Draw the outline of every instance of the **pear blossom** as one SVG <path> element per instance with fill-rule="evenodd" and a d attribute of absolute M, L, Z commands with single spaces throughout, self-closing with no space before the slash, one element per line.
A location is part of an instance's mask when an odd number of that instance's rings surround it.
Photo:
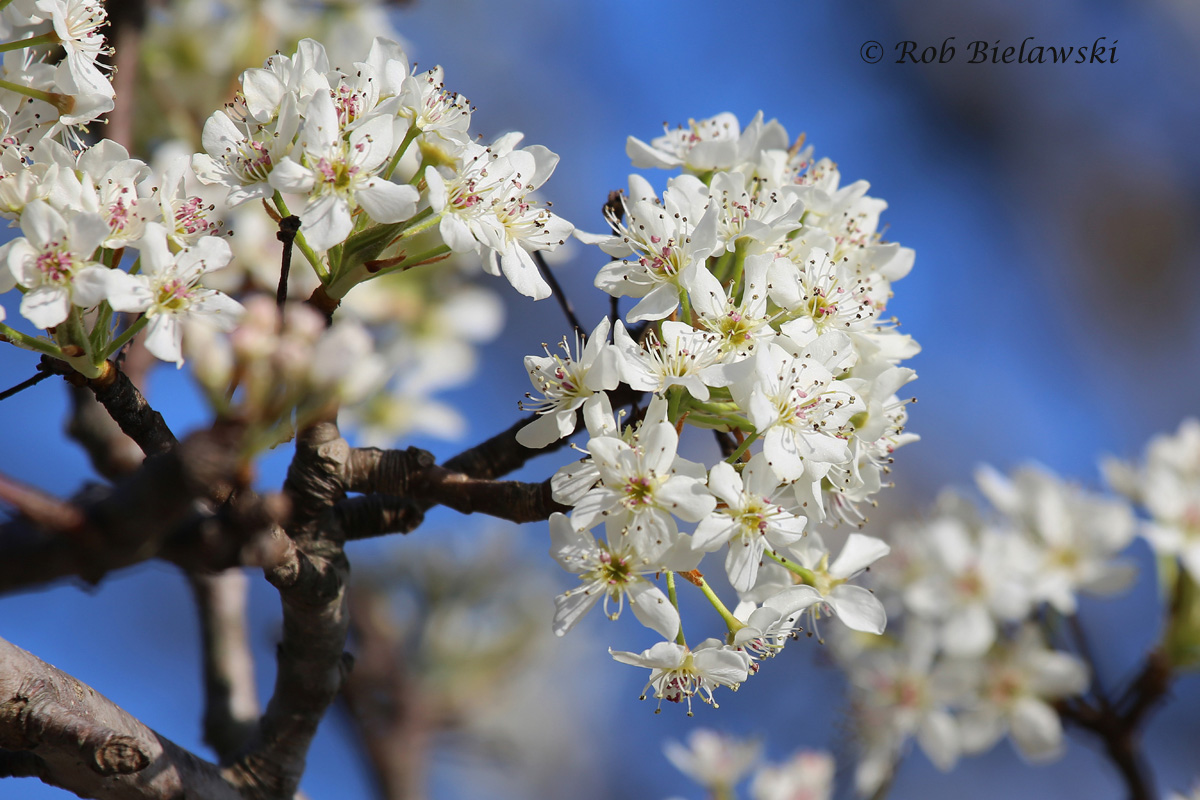
<path fill-rule="evenodd" d="M 1158 554 L 1179 557 L 1184 569 L 1196 580 L 1200 580 L 1200 421 L 1191 418 L 1183 421 L 1175 434 L 1154 436 L 1147 447 L 1143 466 L 1135 467 L 1111 461 L 1104 464 L 1106 475 L 1114 488 L 1143 505 L 1150 515 L 1150 520 L 1141 526 L 1141 532 Z"/>
<path fill-rule="evenodd" d="M 773 337 L 775 332 L 770 324 L 775 315 L 768 313 L 767 269 L 777 256 L 770 254 L 747 256 L 744 266 L 742 297 L 737 303 L 712 273 L 708 269 L 695 270 L 684 277 L 683 283 L 689 294 L 698 326 L 717 335 L 721 354 L 726 362 L 752 353 L 758 343 Z"/>
<path fill-rule="evenodd" d="M 1040 633 L 1031 625 L 1025 625 L 1012 645 L 984 663 L 981 674 L 977 667 L 967 663 L 959 665 L 959 669 L 970 670 L 978 674 L 977 701 L 960 718 L 960 732 L 964 748 L 967 752 L 978 752 L 988 749 L 1007 732 L 1023 756 L 1036 763 L 1058 757 L 1063 745 L 1063 730 L 1061 721 L 1051 702 L 1082 693 L 1087 689 L 1090 679 L 1087 668 L 1080 660 L 1069 654 L 1048 649 L 1042 642 Z"/>
<path fill-rule="evenodd" d="M 551 555 L 568 571 L 579 575 L 582 585 L 559 595 L 555 602 L 554 633 L 560 637 L 571 629 L 603 595 L 605 615 L 612 619 L 618 619 L 627 596 L 635 616 L 644 624 L 670 640 L 678 633 L 680 621 L 678 612 L 665 595 L 647 576 L 660 571 L 658 566 L 644 563 L 627 541 L 613 547 L 598 541 L 587 532 L 578 530 L 565 515 L 555 514 L 550 517 Z M 671 569 L 693 569 L 698 561 L 690 559 L 685 551 L 672 564 Z M 616 610 L 610 609 L 610 603 L 616 603 Z"/>
<path fill-rule="evenodd" d="M 813 585 L 804 584 L 785 589 L 767 600 L 764 605 L 779 610 L 786 617 L 793 618 L 806 611 L 811 620 L 810 628 L 814 628 L 821 612 L 832 614 L 850 629 L 880 635 L 886 626 L 886 611 L 881 603 L 869 589 L 846 582 L 892 550 L 888 544 L 877 538 L 855 533 L 850 534 L 837 558 L 829 565 L 829 556 L 819 535 L 813 532 L 791 549 L 797 560 L 812 576 Z"/>
<path fill-rule="evenodd" d="M 202 134 L 202 144 L 205 152 L 193 155 L 192 166 L 197 177 L 202 183 L 223 185 L 229 188 L 226 200 L 230 207 L 236 207 L 250 200 L 268 198 L 274 190 L 269 181 L 271 172 L 282 159 L 290 154 L 300 121 L 294 94 L 285 94 L 280 101 L 277 115 L 268 123 L 256 122 L 250 117 L 240 121 L 225 111 L 216 111 L 205 123 Z"/>
<path fill-rule="evenodd" d="M 98 57 L 112 48 L 105 48 L 105 38 L 99 30 L 108 23 L 107 12 L 101 3 L 96 0 L 38 0 L 35 7 L 50 19 L 57 37 L 66 54 L 64 65 L 66 75 L 60 77 L 59 84 L 76 88 L 69 94 L 107 94 L 110 98 L 113 93 L 112 86 L 97 66 Z"/>
<path fill-rule="evenodd" d="M 748 675 L 747 663 L 743 655 L 733 648 L 723 645 L 717 639 L 707 639 L 694 649 L 672 642 L 660 642 L 639 654 L 610 650 L 610 654 L 619 662 L 651 669 L 651 677 L 643 690 L 642 699 L 646 697 L 646 691 L 653 687 L 659 703 L 656 713 L 661 710 L 662 699 L 674 703 L 687 702 L 688 716 L 693 716 L 691 702 L 693 697 L 698 697 L 704 702 L 717 707 L 712 692 L 721 685 L 735 688 L 745 681 Z"/>
<path fill-rule="evenodd" d="M 503 275 L 522 294 L 538 299 L 549 297 L 551 291 L 530 254 L 534 251 L 554 249 L 572 232 L 573 226 L 536 204 L 529 195 L 550 177 L 559 157 L 542 146 L 515 149 L 522 135 L 515 133 L 501 138 L 488 147 L 472 143 L 464 145 L 459 168 L 428 166 L 424 173 L 432 209 L 439 214 L 439 231 L 452 252 L 484 252 L 486 269 L 492 274 Z"/>
<path fill-rule="evenodd" d="M 20 304 L 20 314 L 39 328 L 52 328 L 67 320 L 72 305 L 83 308 L 95 306 L 106 298 L 110 270 L 91 259 L 93 253 L 110 234 L 110 228 L 104 217 L 96 213 L 71 214 L 69 221 L 49 205 L 41 200 L 28 203 L 21 215 L 21 229 L 26 236 L 13 241 L 7 250 L 7 265 L 18 284 L 27 290 Z"/>
<path fill-rule="evenodd" d="M 963 752 L 958 723 L 951 710 L 962 701 L 969 687 L 957 672 L 936 661 L 937 649 L 932 632 L 919 626 L 909 629 L 898 647 L 868 651 L 849 665 L 850 679 L 860 714 L 859 725 L 866 751 L 860 759 L 855 780 L 860 794 L 871 795 L 890 775 L 905 743 L 914 736 L 924 752 L 939 769 L 946 771 L 955 765 Z"/>
<path fill-rule="evenodd" d="M 780 765 L 764 765 L 755 775 L 750 788 L 750 797 L 755 800 L 832 800 L 835 763 L 830 753 L 801 750 Z"/>
<path fill-rule="evenodd" d="M 614 236 L 576 235 L 586 243 L 597 244 L 608 254 L 618 259 L 601 268 L 596 276 L 595 285 L 610 295 L 641 298 L 625 317 L 631 322 L 662 319 L 679 307 L 680 282 L 693 270 L 702 268 L 703 263 L 717 248 L 716 228 L 718 213 L 715 208 L 709 209 L 708 189 L 697 178 L 685 175 L 673 178 L 659 203 L 644 180 L 637 176 L 630 176 L 631 200 L 623 198 L 626 222 L 609 217 Z"/>
<path fill-rule="evenodd" d="M 353 213 L 360 208 L 375 222 L 394 223 L 411 217 L 416 209 L 419 194 L 415 187 L 395 184 L 375 174 L 392 155 L 392 123 L 380 115 L 363 122 L 349 133 L 348 141 L 343 138 L 331 93 L 323 91 L 315 93 L 310 101 L 296 151 L 283 158 L 270 173 L 268 180 L 272 187 L 286 193 L 308 195 L 308 201 L 300 215 L 305 238 L 314 249 L 326 250 L 345 240 L 353 230 Z"/>
<path fill-rule="evenodd" d="M 664 135 L 653 139 L 649 145 L 633 136 L 628 137 L 626 152 L 636 168 L 654 167 L 667 169 L 683 166 L 698 172 L 733 166 L 738 159 L 741 128 L 735 114 L 724 112 L 711 118 L 703 120 L 689 120 L 687 125 L 674 129 L 664 126 Z"/>
<path fill-rule="evenodd" d="M 687 462 L 676 458 L 678 435 L 670 422 L 659 422 L 643 426 L 631 444 L 610 435 L 589 439 L 587 450 L 599 472 L 601 483 L 581 497 L 576 504 L 571 519 L 578 529 L 587 530 L 602 521 L 606 524 L 610 543 L 628 537 L 632 547 L 652 561 L 659 559 L 680 539 L 674 517 L 696 523 L 714 508 L 716 500 L 706 489 L 702 470 L 698 478 Z"/>
<path fill-rule="evenodd" d="M 723 505 L 699 522 L 692 540 L 693 547 L 705 551 L 712 551 L 724 544 L 730 544 L 724 564 L 734 590 L 748 591 L 755 585 L 759 566 L 766 548 L 781 549 L 797 543 L 805 532 L 806 518 L 793 514 L 773 500 L 779 493 L 779 485 L 767 463 L 764 455 L 760 453 L 752 458 L 740 474 L 727 462 L 719 462 L 710 470 L 708 489 Z"/>
<path fill-rule="evenodd" d="M 522 406 L 538 413 L 538 418 L 518 431 L 516 438 L 521 445 L 532 448 L 541 448 L 575 431 L 577 410 L 583 405 L 586 411 L 601 401 L 599 392 L 615 389 L 619 382 L 614 351 L 607 343 L 609 321 L 604 317 L 588 338 L 585 346 L 576 345 L 577 357 L 573 359 L 564 341 L 565 359 L 547 352 L 546 357 L 526 356 L 525 365 L 534 386 L 542 395 L 542 399 Z"/>
<path fill-rule="evenodd" d="M 746 409 L 751 422 L 763 437 L 763 450 L 774 473 L 782 481 L 793 481 L 806 474 L 816 481 L 827 475 L 830 465 L 848 460 L 849 419 L 864 406 L 862 401 L 844 382 L 837 380 L 827 367 L 816 358 L 797 357 L 773 342 L 757 350 L 753 358 L 741 363 L 754 370 L 747 380 L 734 380 L 730 390 L 741 408 Z"/>
<path fill-rule="evenodd" d="M 991 648 L 998 636 L 998 623 L 1019 621 L 1030 611 L 1032 597 L 1029 591 L 1030 550 L 1017 537 L 1005 535 L 991 526 L 972 532 L 964 521 L 948 515 L 937 519 L 911 534 L 927 536 L 930 544 L 929 570 L 908 586 L 904 594 L 905 603 L 912 612 L 939 624 L 939 642 L 943 651 L 950 656 L 981 656 Z"/>
<path fill-rule="evenodd" d="M 704 402 L 710 398 L 709 386 L 723 386 L 728 384 L 728 380 L 719 368 L 720 349 L 715 336 L 703 331 L 698 331 L 683 322 L 663 321 L 661 338 L 651 331 L 647 332 L 644 347 L 633 340 L 619 320 L 614 333 L 614 343 L 620 358 L 622 379 L 633 388 L 663 394 L 673 386 L 681 386 L 693 397 Z"/>
<path fill-rule="evenodd" d="M 717 795 L 728 793 L 748 774 L 760 757 L 762 747 L 758 741 L 744 741 L 707 729 L 696 729 L 690 734 L 686 745 L 672 740 L 664 744 L 664 754 L 675 767 L 702 786 Z"/>
<path fill-rule="evenodd" d="M 1136 531 L 1135 519 L 1127 504 L 1087 493 L 1078 487 L 1069 485 L 1039 467 L 1026 467 L 1016 472 L 1011 479 L 990 468 L 982 467 L 976 476 L 979 487 L 992 503 L 1014 521 L 1037 551 L 1038 564 L 1034 572 L 1034 600 L 1047 602 L 1062 614 L 1074 614 L 1077 605 L 1076 592 L 1080 590 L 1106 594 L 1116 593 L 1127 587 L 1134 577 L 1133 565 L 1116 557 L 1132 540 Z"/>
<path fill-rule="evenodd" d="M 116 311 L 143 312 L 149 320 L 145 347 L 156 357 L 182 366 L 183 356 L 181 347 L 184 321 L 190 318 L 202 318 L 221 330 L 233 330 L 243 310 L 241 304 L 224 294 L 200 286 L 199 282 L 206 272 L 224 267 L 232 257 L 229 247 L 223 238 L 209 236 L 202 238 L 193 246 L 172 254 L 168 241 L 167 231 L 160 223 L 147 223 L 144 237 L 140 243 L 142 271 L 135 275 L 113 270 L 110 276 L 109 303 Z"/>

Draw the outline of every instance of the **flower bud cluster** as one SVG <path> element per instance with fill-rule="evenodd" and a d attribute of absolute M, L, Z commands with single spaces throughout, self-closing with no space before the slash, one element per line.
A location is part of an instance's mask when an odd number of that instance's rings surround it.
<path fill-rule="evenodd" d="M 246 300 L 246 312 L 237 328 L 227 335 L 207 325 L 189 330 L 186 341 L 195 376 L 220 415 L 238 420 L 249 427 L 249 452 L 269 448 L 289 439 L 294 432 L 344 403 L 355 403 L 378 388 L 386 369 L 382 358 L 374 352 L 374 343 L 369 333 L 357 322 L 340 320 L 328 327 L 322 315 L 304 304 L 288 304 L 282 309 L 267 295 L 255 295 Z"/>
<path fill-rule="evenodd" d="M 608 615 L 618 616 L 627 597 L 637 617 L 666 640 L 640 654 L 613 652 L 618 660 L 652 669 L 650 686 L 659 700 L 711 702 L 715 686 L 736 687 L 798 630 L 799 621 L 832 614 L 857 631 L 883 632 L 884 609 L 866 590 L 847 582 L 889 549 L 877 539 L 853 533 L 834 559 L 814 526 L 865 519 L 861 509 L 883 485 L 895 449 L 917 438 L 904 431 L 907 402 L 896 395 L 916 374 L 899 364 L 919 349 L 884 316 L 892 284 L 910 270 L 913 252 L 882 240 L 876 228 L 885 202 L 869 197 L 865 181 L 843 187 L 835 165 L 790 142 L 782 125 L 756 116 L 744 130 L 726 113 L 645 143 L 631 137 L 627 150 L 636 166 L 683 167 L 659 197 L 643 177 L 631 175 L 629 193 L 607 206 L 609 234 L 575 234 L 613 258 L 596 276 L 595 285 L 616 298 L 636 299 L 623 320 L 602 320 L 583 342 L 524 360 L 535 390 L 528 407 L 539 414 L 516 438 L 527 447 L 544 447 L 574 432 L 580 413 L 589 433 L 583 461 L 560 470 L 553 480 L 554 498 L 574 510 L 551 520 L 554 557 L 583 583 L 558 599 L 555 630 L 563 634 L 603 595 Z M 725 620 L 726 634 L 689 649 L 681 629 L 675 593 L 675 576 L 700 588 Z M 740 601 L 731 613 L 697 570 L 705 554 L 723 552 L 725 572 Z M 677 455 L 686 429 L 714 431 L 725 456 L 703 465 Z M 612 413 L 618 405 L 648 394 L 648 405 L 625 417 Z M 603 525 L 603 541 L 590 532 Z"/>
<path fill-rule="evenodd" d="M 1080 592 L 1107 595 L 1122 591 L 1136 576 L 1132 564 L 1118 555 L 1133 541 L 1137 523 L 1127 503 L 1083 490 L 1038 467 L 1025 467 L 1008 476 L 986 467 L 977 473 L 977 483 L 993 510 L 983 515 L 959 495 L 945 494 L 929 520 L 897 527 L 891 537 L 893 557 L 872 573 L 871 586 L 887 607 L 893 624 L 886 639 L 843 643 L 835 649 L 851 680 L 864 750 L 856 776 L 860 793 L 870 795 L 886 780 L 911 737 L 942 770 L 951 769 L 961 756 L 986 751 L 1007 735 L 1026 759 L 1045 762 L 1061 755 L 1064 729 L 1054 703 L 1088 690 L 1090 669 L 1078 655 L 1087 647 L 1057 623 L 1076 615 Z"/>

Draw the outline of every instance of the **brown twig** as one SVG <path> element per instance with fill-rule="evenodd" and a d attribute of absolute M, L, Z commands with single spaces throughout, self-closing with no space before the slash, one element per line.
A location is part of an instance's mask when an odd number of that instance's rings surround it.
<path fill-rule="evenodd" d="M 568 297 L 556 277 L 547 264 L 541 251 L 533 251 L 531 254 L 542 276 L 550 286 L 552 293 L 573 329 L 581 335 L 586 336 L 587 332 L 581 324 Z"/>

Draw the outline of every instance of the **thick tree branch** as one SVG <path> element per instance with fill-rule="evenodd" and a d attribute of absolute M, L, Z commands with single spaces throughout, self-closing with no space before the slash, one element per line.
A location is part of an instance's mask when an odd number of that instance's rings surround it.
<path fill-rule="evenodd" d="M 332 509 L 331 532 L 344 540 L 372 538 L 393 533 L 407 534 L 419 527 L 424 518 L 424 511 L 417 503 L 407 498 L 386 494 L 373 494 L 347 499 L 340 502 Z"/>
<path fill-rule="evenodd" d="M 431 454 L 416 448 L 387 451 L 370 448 L 357 448 L 351 452 L 347 472 L 347 488 L 352 491 L 383 494 L 396 498 L 386 503 L 363 503 L 357 499 L 343 502 L 339 507 L 346 538 L 360 538 L 393 530 L 388 522 L 396 521 L 402 525 L 420 521 L 415 515 L 416 511 L 441 504 L 465 514 L 482 513 L 516 522 L 527 522 L 547 519 L 552 512 L 569 510 L 552 499 L 549 481 L 538 483 L 481 479 L 436 465 Z M 360 531 L 348 516 L 353 512 L 368 529 Z M 391 520 L 383 518 L 386 511 L 392 515 Z M 411 508 L 404 508 L 406 499 Z"/>
<path fill-rule="evenodd" d="M 175 447 L 178 442 L 160 414 L 151 407 L 127 375 L 110 362 L 106 362 L 101 376 L 94 379 L 87 379 L 72 370 L 68 364 L 44 356 L 42 363 L 44 369 L 64 375 L 73 384 L 87 386 L 120 427 L 142 450 L 148 456 L 165 453 Z"/>
<path fill-rule="evenodd" d="M 287 531 L 290 544 L 277 562 L 266 570 L 267 578 L 279 591 L 283 607 L 283 637 L 278 649 L 276 682 L 273 695 L 250 744 L 229 771 L 246 798 L 290 799 L 294 794 L 304 770 L 307 753 L 320 722 L 341 686 L 350 662 L 343 652 L 349 625 L 344 600 L 349 567 L 338 540 L 325 534 L 326 510 L 345 497 L 342 478 L 351 451 L 333 423 L 325 421 L 301 432 L 284 488 L 293 508 Z"/>
<path fill-rule="evenodd" d="M 254 663 L 248 641 L 246 619 L 247 577 L 240 569 L 231 569 L 215 574 L 190 573 L 189 577 L 199 610 L 204 650 L 205 701 L 204 738 L 224 763 L 230 763 L 250 738 L 260 713 L 254 678 Z"/>
<path fill-rule="evenodd" d="M 95 691 L 11 643 L 0 639 L 0 749 L 0 774 L 36 775 L 46 782 L 86 797 L 106 799 L 195 797 L 216 800 L 235 800 L 238 796 L 215 765 L 202 760 L 161 737 Z"/>
<path fill-rule="evenodd" d="M 78 514 L 84 519 L 82 526 L 70 524 L 52 531 L 45 530 L 46 516 L 42 517 L 43 530 L 34 530 L 20 518 L 0 526 L 0 592 L 74 576 L 94 583 L 109 571 L 159 555 L 170 534 L 194 512 L 194 502 L 207 496 L 214 485 L 231 483 L 238 469 L 237 444 L 241 430 L 230 426 L 220 426 L 192 434 L 177 450 L 148 459 L 138 471 L 99 497 L 62 508 L 63 520 Z"/>
<path fill-rule="evenodd" d="M 481 513 L 519 523 L 546 520 L 553 512 L 569 512 L 570 508 L 554 501 L 549 480 L 539 483 L 481 480 L 439 467 L 434 467 L 422 473 L 414 492 L 415 496 L 426 502 L 443 505 L 465 514 Z"/>
<path fill-rule="evenodd" d="M 500 433 L 477 445 L 468 449 L 446 461 L 443 466 L 447 469 L 477 478 L 492 479 L 506 475 L 522 467 L 530 459 L 546 452 L 550 452 L 566 444 L 565 440 L 561 440 L 543 449 L 531 449 L 519 444 L 516 440 L 516 433 L 535 419 L 537 415 L 529 415 Z"/>

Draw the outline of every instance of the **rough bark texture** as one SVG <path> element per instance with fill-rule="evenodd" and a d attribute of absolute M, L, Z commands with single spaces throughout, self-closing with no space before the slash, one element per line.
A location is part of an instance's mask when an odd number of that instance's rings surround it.
<path fill-rule="evenodd" d="M 11 643 L 0 640 L 0 775 L 36 775 L 46 782 L 87 798 L 178 798 L 187 797 L 235 800 L 238 796 L 216 766 L 198 758 L 155 733 L 97 692 Z"/>

